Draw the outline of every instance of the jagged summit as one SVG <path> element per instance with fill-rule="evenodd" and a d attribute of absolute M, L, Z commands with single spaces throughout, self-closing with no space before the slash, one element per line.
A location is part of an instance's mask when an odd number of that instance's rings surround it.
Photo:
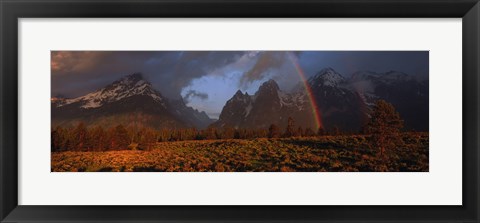
<path fill-rule="evenodd" d="M 113 84 L 120 84 L 118 83 L 125 85 L 131 85 L 131 87 L 138 86 L 142 84 L 145 84 L 151 86 L 151 83 L 144 79 L 143 75 L 140 73 L 132 73 L 134 74 L 127 75 L 120 79 L 112 83 Z"/>
<path fill-rule="evenodd" d="M 143 74 L 139 72 L 136 72 L 132 74 L 126 76 L 126 78 L 133 79 L 143 79 Z"/>
<path fill-rule="evenodd" d="M 144 79 L 142 74 L 140 73 L 133 73 L 128 75 L 127 75 L 113 82 L 111 85 L 119 85 L 117 84 L 128 85 L 135 84 L 138 82 L 142 82 L 140 81 L 146 82 Z"/>
<path fill-rule="evenodd" d="M 259 88 L 259 89 L 256 94 L 257 96 L 260 93 L 266 93 L 268 92 L 273 93 L 279 91 L 280 88 L 279 87 L 276 81 L 272 79 L 269 79 L 269 80 L 263 83 Z"/>
<path fill-rule="evenodd" d="M 164 107 L 165 106 L 163 97 L 158 91 L 154 90 L 149 82 L 145 81 L 140 73 L 135 73 L 126 76 L 101 89 L 83 96 L 71 99 L 67 99 L 56 105 L 59 107 L 75 103 L 81 103 L 80 107 L 86 109 L 96 108 L 101 106 L 107 103 L 118 101 L 125 98 L 131 97 L 135 95 L 141 95 L 150 97 L 154 100 L 161 103 Z"/>
<path fill-rule="evenodd" d="M 291 116 L 304 126 L 309 126 L 313 123 L 307 118 L 311 116 L 311 109 L 307 109 L 308 105 L 304 105 L 308 103 L 304 96 L 300 94 L 295 95 L 291 95 L 280 90 L 278 84 L 273 80 L 268 80 L 261 84 L 259 88 L 253 96 L 248 95 L 248 93 L 243 94 L 239 89 L 232 98 L 228 100 L 223 108 L 218 120 L 211 126 L 221 128 L 225 127 L 242 128 L 268 128 L 271 124 L 284 125 L 287 119 Z"/>
<path fill-rule="evenodd" d="M 234 97 L 240 97 L 244 95 L 242 91 L 241 90 L 237 90 L 237 91 L 234 95 Z"/>
<path fill-rule="evenodd" d="M 272 79 L 269 79 L 269 80 L 263 83 L 260 87 L 260 88 L 265 87 L 273 87 L 278 89 L 279 87 L 276 81 Z"/>
<path fill-rule="evenodd" d="M 330 67 L 326 67 L 322 69 L 318 72 L 319 74 L 326 73 L 338 73 L 332 68 Z"/>
<path fill-rule="evenodd" d="M 345 78 L 340 74 L 333 69 L 333 68 L 328 67 L 319 71 L 315 76 L 311 77 L 308 81 L 312 86 L 329 86 L 333 87 L 337 86 L 345 81 Z"/>
<path fill-rule="evenodd" d="M 245 91 L 245 95 L 241 90 L 237 90 L 237 91 L 230 100 L 227 101 L 227 103 L 233 103 L 235 101 L 244 101 L 242 102 L 247 103 L 251 98 Z"/>

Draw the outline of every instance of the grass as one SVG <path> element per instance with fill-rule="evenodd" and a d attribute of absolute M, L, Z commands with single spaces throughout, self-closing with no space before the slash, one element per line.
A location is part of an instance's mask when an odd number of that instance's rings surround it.
<path fill-rule="evenodd" d="M 51 157 L 51 169 L 55 172 L 74 172 L 78 171 L 97 172 L 109 171 L 128 172 L 249 172 L 316 172 L 320 171 L 337 172 L 353 172 L 357 171 L 368 172 L 391 171 L 429 171 L 428 138 L 428 133 L 407 133 L 403 135 L 404 143 L 380 156 L 376 148 L 370 148 L 367 137 L 362 135 L 352 136 L 330 136 L 303 138 L 253 139 L 206 140 L 196 141 L 163 142 L 155 144 L 153 149 L 147 151 L 129 150 L 98 152 L 52 152 Z"/>

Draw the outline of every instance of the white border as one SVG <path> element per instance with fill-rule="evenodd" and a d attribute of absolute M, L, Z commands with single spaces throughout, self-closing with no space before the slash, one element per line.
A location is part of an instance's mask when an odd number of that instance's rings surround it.
<path fill-rule="evenodd" d="M 284 204 L 351 205 L 462 205 L 462 89 L 461 76 L 462 52 L 461 19 L 20 19 L 19 28 L 19 205 L 128 205 L 223 204 L 264 204 L 275 205 Z M 50 50 L 430 50 L 430 172 L 426 173 L 50 173 L 50 153 L 49 149 L 50 131 Z"/>

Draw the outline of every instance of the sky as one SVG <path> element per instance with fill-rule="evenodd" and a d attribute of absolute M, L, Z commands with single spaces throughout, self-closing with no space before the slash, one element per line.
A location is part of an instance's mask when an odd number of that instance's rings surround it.
<path fill-rule="evenodd" d="M 201 111 L 205 111 L 211 118 L 217 118 L 226 102 L 239 90 L 253 94 L 263 82 L 273 79 L 278 83 L 281 89 L 287 91 L 298 85 L 301 79 L 294 63 L 298 63 L 307 79 L 322 69 L 328 67 L 332 68 L 345 77 L 349 77 L 353 73 L 359 71 L 371 71 L 381 73 L 392 71 L 404 72 L 422 79 L 428 78 L 429 72 L 429 51 L 423 51 L 52 51 L 51 60 L 52 96 L 72 98 L 84 95 L 101 88 L 126 75 L 139 72 L 163 95 L 172 99 L 183 99 L 188 105 Z"/>

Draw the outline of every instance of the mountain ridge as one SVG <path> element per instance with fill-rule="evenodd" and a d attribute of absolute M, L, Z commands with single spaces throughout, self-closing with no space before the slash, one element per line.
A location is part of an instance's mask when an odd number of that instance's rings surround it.
<path fill-rule="evenodd" d="M 311 77 L 307 81 L 311 92 L 306 92 L 304 85 L 299 83 L 291 92 L 282 91 L 274 80 L 265 81 L 253 96 L 245 96 L 239 89 L 235 94 L 225 105 L 219 118 L 211 127 L 258 128 L 267 128 L 271 124 L 275 124 L 285 128 L 287 118 L 292 116 L 299 126 L 306 128 L 315 128 L 315 118 L 310 100 L 314 100 L 320 112 L 322 128 L 331 129 L 338 128 L 348 131 L 360 131 L 368 120 L 372 108 L 376 100 L 381 99 L 391 102 L 405 119 L 406 129 L 423 131 L 428 130 L 428 82 L 419 81 L 410 75 L 401 72 L 391 71 L 380 73 L 365 71 L 359 71 L 346 78 L 332 68 L 324 68 Z M 248 100 L 248 103 L 241 103 L 234 99 L 240 99 L 244 102 Z M 419 92 L 417 95 L 411 92 Z"/>
<path fill-rule="evenodd" d="M 112 119 L 121 124 L 148 126 L 154 128 L 186 128 L 190 127 L 203 128 L 209 125 L 212 121 L 205 112 L 200 112 L 184 104 L 183 100 L 179 101 L 171 100 L 165 97 L 158 91 L 153 88 L 150 82 L 146 81 L 143 77 L 141 73 L 133 73 L 115 81 L 108 85 L 102 88 L 82 96 L 74 98 L 51 98 L 52 116 L 52 123 L 58 125 L 67 125 L 71 122 L 84 122 L 88 124 L 105 123 L 105 119 Z"/>

